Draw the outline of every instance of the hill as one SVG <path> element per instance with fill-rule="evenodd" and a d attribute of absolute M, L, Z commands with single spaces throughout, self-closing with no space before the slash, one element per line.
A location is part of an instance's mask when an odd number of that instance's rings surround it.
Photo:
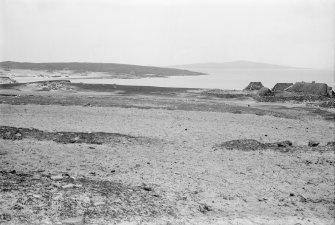
<path fill-rule="evenodd" d="M 101 72 L 112 75 L 119 74 L 127 74 L 137 76 L 146 75 L 150 74 L 160 76 L 167 76 L 190 75 L 203 75 L 203 73 L 190 71 L 183 69 L 167 68 L 147 66 L 131 65 L 127 64 L 105 63 L 85 63 L 73 62 L 45 63 L 40 63 L 20 62 L 7 61 L 3 62 L 0 62 L 0 68 L 3 68 L 5 70 L 16 69 L 33 70 L 50 71 L 48 72 L 63 70 L 69 70 L 73 71 L 77 73 L 90 72 Z"/>
<path fill-rule="evenodd" d="M 201 68 L 230 69 L 306 69 L 304 68 L 300 68 L 287 66 L 279 65 L 264 63 L 248 61 L 243 60 L 239 60 L 239 61 L 226 62 L 220 63 L 202 63 L 188 64 L 171 66 L 175 68 L 192 69 Z"/>

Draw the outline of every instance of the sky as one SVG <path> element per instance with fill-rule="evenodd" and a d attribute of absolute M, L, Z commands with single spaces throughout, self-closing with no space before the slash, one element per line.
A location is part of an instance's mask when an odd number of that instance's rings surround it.
<path fill-rule="evenodd" d="M 335 0 L 329 0 L 0 0 L 0 61 L 51 62 L 103 62 L 161 66 L 195 63 L 218 62 L 224 62 L 238 60 L 246 60 L 301 67 L 322 68 L 334 69 L 335 11 Z"/>

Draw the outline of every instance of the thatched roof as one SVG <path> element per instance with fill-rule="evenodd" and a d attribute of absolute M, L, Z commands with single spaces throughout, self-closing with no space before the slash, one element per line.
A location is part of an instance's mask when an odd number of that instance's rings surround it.
<path fill-rule="evenodd" d="M 276 92 L 280 92 L 285 90 L 287 88 L 293 85 L 293 83 L 277 83 L 272 89 L 272 91 Z"/>
<path fill-rule="evenodd" d="M 295 84 L 285 89 L 285 91 L 294 92 L 304 93 L 307 94 L 318 95 L 327 96 L 328 94 L 328 85 L 324 83 L 319 83 L 311 82 L 313 83 L 300 82 L 296 82 Z"/>
<path fill-rule="evenodd" d="M 260 82 L 250 82 L 249 84 L 244 90 L 250 91 L 259 90 L 263 87 L 264 87 L 262 83 Z"/>

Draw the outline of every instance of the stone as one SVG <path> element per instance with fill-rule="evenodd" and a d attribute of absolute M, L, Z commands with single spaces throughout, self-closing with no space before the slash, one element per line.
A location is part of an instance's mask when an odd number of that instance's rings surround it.
<path fill-rule="evenodd" d="M 292 142 L 287 140 L 286 141 L 276 142 L 276 145 L 279 147 L 287 147 L 292 146 Z"/>
<path fill-rule="evenodd" d="M 145 186 L 144 185 L 143 190 L 148 191 L 152 191 L 154 190 L 150 187 Z"/>
<path fill-rule="evenodd" d="M 67 189 L 74 188 L 74 184 L 69 184 L 62 186 L 63 189 Z"/>
<path fill-rule="evenodd" d="M 31 195 L 35 198 L 40 199 L 42 198 L 42 196 L 37 194 L 35 194 Z"/>
<path fill-rule="evenodd" d="M 72 225 L 83 225 L 84 223 L 84 218 L 83 216 L 80 216 L 76 217 L 70 218 L 60 221 L 63 223 L 61 224 Z"/>
<path fill-rule="evenodd" d="M 62 180 L 63 178 L 63 177 L 60 173 L 59 175 L 56 175 L 49 177 L 53 180 Z"/>
<path fill-rule="evenodd" d="M 319 145 L 321 143 L 313 141 L 309 141 L 308 144 L 309 147 L 315 147 Z"/>
<path fill-rule="evenodd" d="M 106 204 L 103 202 L 96 202 L 95 201 L 94 206 L 101 206 Z"/>
<path fill-rule="evenodd" d="M 203 204 L 199 205 L 199 211 L 204 214 L 208 212 L 213 210 L 212 207 L 206 204 Z"/>

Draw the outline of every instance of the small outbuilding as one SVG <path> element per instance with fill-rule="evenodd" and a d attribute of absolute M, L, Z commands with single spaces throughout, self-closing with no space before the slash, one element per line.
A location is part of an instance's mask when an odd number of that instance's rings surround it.
<path fill-rule="evenodd" d="M 273 92 L 281 92 L 285 90 L 287 88 L 293 85 L 293 83 L 277 83 L 272 89 Z"/>
<path fill-rule="evenodd" d="M 250 82 L 248 86 L 245 88 L 243 89 L 246 91 L 252 91 L 259 90 L 264 87 L 262 83 L 260 82 Z"/>
<path fill-rule="evenodd" d="M 261 88 L 261 89 L 257 91 L 257 94 L 260 96 L 272 96 L 275 94 L 268 88 L 265 87 Z"/>
<path fill-rule="evenodd" d="M 313 83 L 301 82 L 296 82 L 296 83 L 289 87 L 285 89 L 285 91 L 299 93 L 309 94 L 314 95 L 327 96 L 328 94 L 328 85 L 324 83 L 319 83 L 311 82 Z"/>

